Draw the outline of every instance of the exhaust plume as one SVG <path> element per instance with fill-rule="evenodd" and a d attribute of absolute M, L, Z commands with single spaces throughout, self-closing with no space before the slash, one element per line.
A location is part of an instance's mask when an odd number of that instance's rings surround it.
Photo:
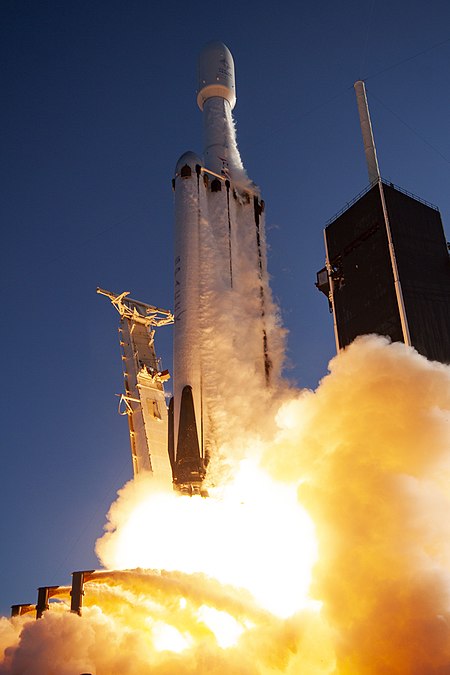
<path fill-rule="evenodd" d="M 265 455 L 265 464 L 280 481 L 294 475 L 305 478 L 299 489 L 299 499 L 315 522 L 319 548 L 319 560 L 315 568 L 312 593 L 323 601 L 322 616 L 333 626 L 338 673 L 412 673 L 419 675 L 448 672 L 450 668 L 450 523 L 447 516 L 450 505 L 449 409 L 450 405 L 450 367 L 429 361 L 401 343 L 390 344 L 384 337 L 364 336 L 330 362 L 330 373 L 322 382 L 316 393 L 304 392 L 281 408 L 278 418 L 284 428 L 274 447 Z"/>
<path fill-rule="evenodd" d="M 37 622 L 24 616 L 0 621 L 1 674 L 65 675 L 126 673 L 186 674 L 209 672 L 253 674 L 360 675 L 388 674 L 439 675 L 450 671 L 450 598 L 449 451 L 450 367 L 420 357 L 412 348 L 374 336 L 364 336 L 334 358 L 317 391 L 287 392 L 275 418 L 277 429 L 272 438 L 242 437 L 238 476 L 208 500 L 169 495 L 161 489 L 149 497 L 146 485 L 135 482 L 125 487 L 110 512 L 108 530 L 97 546 L 104 562 L 144 560 L 145 570 L 102 572 L 85 586 L 83 617 L 70 614 L 61 601 Z M 227 567 L 238 571 L 255 548 L 249 571 L 261 581 L 252 586 L 252 574 L 226 578 Z M 150 516 L 162 518 L 169 509 L 165 542 Z M 189 508 L 195 511 L 194 527 L 186 534 Z M 140 517 L 146 522 L 132 534 L 133 520 Z M 279 607 L 274 600 L 285 597 L 292 603 Z M 246 533 L 248 541 L 236 539 L 235 533 Z M 147 549 L 137 539 L 150 541 Z M 221 547 L 219 556 L 209 550 Z"/>

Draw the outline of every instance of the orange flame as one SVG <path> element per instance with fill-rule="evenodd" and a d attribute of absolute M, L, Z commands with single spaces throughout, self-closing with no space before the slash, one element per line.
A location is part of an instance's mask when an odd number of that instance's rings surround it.
<path fill-rule="evenodd" d="M 364 675 L 389 674 L 439 675 L 450 672 L 450 518 L 450 458 L 449 453 L 450 367 L 421 358 L 411 349 L 373 336 L 359 339 L 330 363 L 330 371 L 316 392 L 293 393 L 277 414 L 278 434 L 269 442 L 263 442 L 241 462 L 233 480 L 206 500 L 169 495 L 155 487 L 150 497 L 145 480 L 126 485 L 110 512 L 108 531 L 97 545 L 100 556 L 110 565 L 154 567 L 150 570 L 103 572 L 86 586 L 83 618 L 62 610 L 48 612 L 37 622 L 22 617 L 0 620 L 1 675 L 28 673 L 69 675 L 90 672 L 96 675 L 190 673 L 320 675 Z M 309 579 L 313 597 L 321 603 L 311 606 Z"/>

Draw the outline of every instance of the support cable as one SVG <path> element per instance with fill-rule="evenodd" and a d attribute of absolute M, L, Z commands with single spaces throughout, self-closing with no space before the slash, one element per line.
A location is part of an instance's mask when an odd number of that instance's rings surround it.
<path fill-rule="evenodd" d="M 373 78 L 385 73 L 401 65 L 427 53 L 441 46 L 450 42 L 450 38 L 448 38 L 427 48 L 395 63 L 380 70 L 362 79 L 366 81 Z"/>
<path fill-rule="evenodd" d="M 391 109 L 376 96 L 375 96 L 371 90 L 370 94 L 371 98 L 376 100 L 389 112 L 397 119 L 410 131 L 416 136 L 424 143 L 430 148 L 434 151 L 446 162 L 450 165 L 450 159 L 445 156 L 435 146 L 430 143 L 418 132 L 406 122 L 395 112 Z"/>

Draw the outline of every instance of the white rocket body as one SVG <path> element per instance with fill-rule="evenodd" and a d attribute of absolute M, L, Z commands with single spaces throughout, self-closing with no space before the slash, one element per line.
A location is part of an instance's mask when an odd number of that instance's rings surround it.
<path fill-rule="evenodd" d="M 256 187 L 247 177 L 237 148 L 232 112 L 236 99 L 233 58 L 223 43 L 209 43 L 200 55 L 198 103 L 204 118 L 204 162 L 192 152 L 185 153 L 177 163 L 174 182 L 175 210 L 174 396 L 169 413 L 169 448 L 175 484 L 183 491 L 196 492 L 202 483 L 209 459 L 226 438 L 229 426 L 242 417 L 242 403 L 236 404 L 235 391 L 249 388 L 249 381 L 260 390 L 267 388 L 280 368 L 282 347 L 276 329 L 277 320 L 269 289 L 263 216 L 264 205 Z"/>

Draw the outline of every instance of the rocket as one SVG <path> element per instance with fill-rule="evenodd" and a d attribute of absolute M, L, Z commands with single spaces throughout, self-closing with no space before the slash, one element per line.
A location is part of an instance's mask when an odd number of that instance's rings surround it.
<path fill-rule="evenodd" d="M 237 101 L 233 57 L 224 43 L 213 42 L 206 45 L 199 57 L 197 103 L 203 115 L 204 137 L 203 159 L 191 151 L 184 153 L 177 162 L 173 181 L 175 212 L 174 313 L 130 298 L 128 292 L 118 293 L 97 289 L 99 293 L 108 297 L 121 316 L 120 335 L 124 373 L 125 394 L 120 396 L 119 412 L 128 418 L 134 475 L 149 473 L 162 483 L 171 484 L 180 493 L 205 495 L 209 485 L 214 484 L 229 459 L 224 452 L 225 443 L 255 427 L 255 417 L 263 415 L 280 374 L 283 351 L 283 337 L 268 281 L 263 202 L 258 187 L 248 178 L 238 150 L 232 111 Z M 174 322 L 173 364 L 173 396 L 167 411 L 164 387 L 169 375 L 161 369 L 154 348 L 155 328 Z"/>
<path fill-rule="evenodd" d="M 251 385 L 263 390 L 270 387 L 276 374 L 280 346 L 275 335 L 276 319 L 268 282 L 264 220 L 264 205 L 257 187 L 247 176 L 238 151 L 232 111 L 236 103 L 235 72 L 233 58 L 228 48 L 221 41 L 206 44 L 199 57 L 197 102 L 203 116 L 204 144 L 203 159 L 192 152 L 185 152 L 177 162 L 173 182 L 175 209 L 174 305 L 173 398 L 169 406 L 168 429 L 168 449 L 175 489 L 188 494 L 203 494 L 203 483 L 209 461 L 238 419 L 246 417 L 236 407 L 234 393 Z"/>

